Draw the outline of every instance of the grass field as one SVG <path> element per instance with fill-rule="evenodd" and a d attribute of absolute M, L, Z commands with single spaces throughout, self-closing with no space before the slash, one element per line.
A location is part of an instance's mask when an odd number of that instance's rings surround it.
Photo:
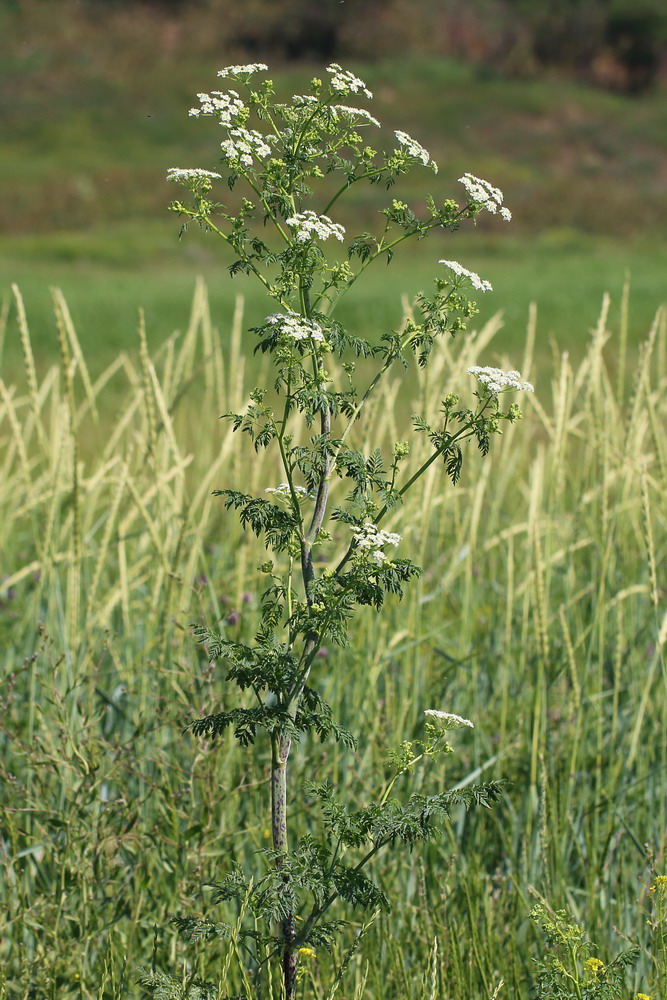
<path fill-rule="evenodd" d="M 355 803 L 369 802 L 382 779 L 385 748 L 419 734 L 423 709 L 437 706 L 474 719 L 476 729 L 456 736 L 448 783 L 501 776 L 511 781 L 494 811 L 455 815 L 440 843 L 375 865 L 395 909 L 375 922 L 353 956 L 337 995 L 350 998 L 490 997 L 503 979 L 502 997 L 528 998 L 545 941 L 527 916 L 538 896 L 567 909 L 591 937 L 604 964 L 631 941 L 642 949 L 638 965 L 628 974 L 627 989 L 660 996 L 665 973 L 650 884 L 665 871 L 667 728 L 664 606 L 667 335 L 664 312 L 645 339 L 639 366 L 612 372 L 620 335 L 607 339 L 604 313 L 574 369 L 564 354 L 540 385 L 530 339 L 516 362 L 539 386 L 522 422 L 508 430 L 488 460 L 470 451 L 463 481 L 453 489 L 434 465 L 422 489 L 393 518 L 426 571 L 423 581 L 379 618 L 369 612 L 357 618 L 350 650 L 330 652 L 319 668 L 319 686 L 360 741 L 358 753 L 305 744 L 296 751 L 293 776 L 331 777 Z M 180 735 L 187 722 L 225 702 L 225 682 L 196 649 L 187 623 L 204 619 L 241 638 L 253 633 L 262 549 L 224 515 L 210 489 L 238 484 L 256 494 L 279 474 L 271 456 L 255 456 L 216 418 L 246 399 L 240 326 L 215 333 L 200 289 L 189 330 L 149 353 L 136 350 L 116 361 L 108 383 L 91 386 L 62 299 L 55 300 L 69 376 L 54 368 L 35 378 L 25 326 L 26 375 L 0 397 L 3 473 L 0 494 L 0 557 L 5 568 L 0 621 L 6 667 L 0 740 L 3 785 L 2 907 L 10 919 L 0 949 L 6 998 L 139 997 L 138 966 L 178 975 L 182 962 L 217 983 L 229 946 L 215 941 L 182 949 L 167 921 L 174 914 L 213 913 L 200 884 L 220 877 L 234 858 L 252 866 L 254 849 L 265 842 L 266 748 L 244 758 L 224 739 L 216 748 Z M 426 382 L 410 384 L 427 414 L 449 388 L 466 393 L 465 367 L 505 352 L 504 335 L 487 326 L 475 338 L 444 346 Z M 398 382 L 387 386 L 359 429 L 361 444 L 384 447 L 401 432 Z M 303 997 L 324 997 L 344 954 L 340 950 L 306 961 Z M 241 989 L 238 956 L 230 952 L 223 992 Z M 416 777 L 417 787 L 438 790 L 445 778 L 439 770 Z M 296 791 L 297 829 L 304 833 L 308 813 Z"/>

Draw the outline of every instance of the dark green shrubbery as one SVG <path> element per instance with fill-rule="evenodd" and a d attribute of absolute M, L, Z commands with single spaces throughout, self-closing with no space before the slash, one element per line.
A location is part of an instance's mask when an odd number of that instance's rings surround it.
<path fill-rule="evenodd" d="M 354 0 L 354 4 L 334 0 L 320 0 L 317 4 L 294 0 L 247 0 L 242 4 L 219 0 L 84 0 L 76 4 L 61 0 L 64 21 L 102 9 L 110 13 L 142 11 L 154 17 L 199 22 L 208 27 L 203 36 L 215 41 L 219 52 L 250 57 L 321 60 L 355 56 L 363 58 L 422 52 L 463 59 L 504 74 L 534 75 L 556 68 L 602 86 L 632 94 L 644 92 L 656 82 L 667 46 L 667 6 L 660 0 L 469 0 L 464 6 L 454 0 Z M 46 5 L 47 0 L 0 0 L 0 7 L 28 14 L 36 6 Z"/>

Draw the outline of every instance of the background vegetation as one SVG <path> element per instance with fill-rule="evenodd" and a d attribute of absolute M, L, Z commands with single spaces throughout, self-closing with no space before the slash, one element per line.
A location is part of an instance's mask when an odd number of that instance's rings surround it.
<path fill-rule="evenodd" d="M 407 265 L 394 264 L 389 296 L 382 276 L 351 308 L 358 323 L 374 315 L 391 324 L 400 321 L 400 293 L 414 294 L 438 257 L 459 258 L 494 283 L 495 293 L 481 302 L 484 322 L 500 308 L 506 316 L 506 344 L 520 343 L 532 299 L 539 304 L 540 351 L 551 333 L 577 351 L 582 331 L 593 325 L 605 290 L 619 296 L 627 270 L 633 278 L 632 341 L 647 328 L 665 272 L 667 121 L 662 76 L 639 97 L 592 85 L 585 71 L 542 61 L 524 74 L 494 62 L 481 43 L 476 56 L 460 39 L 492 39 L 509 60 L 512 40 L 496 27 L 502 16 L 524 32 L 537 16 L 569 11 L 569 5 L 492 3 L 410 4 L 411 16 L 399 3 L 311 4 L 129 3 L 25 0 L 0 4 L 0 182 L 5 195 L 0 203 L 0 288 L 7 299 L 11 282 L 18 279 L 31 308 L 37 366 L 54 358 L 55 335 L 47 287 L 62 286 L 96 371 L 134 337 L 137 305 L 145 306 L 148 341 L 158 344 L 165 330 L 183 329 L 196 275 L 207 277 L 214 320 L 221 328 L 231 321 L 235 293 L 249 290 L 230 282 L 214 241 L 191 229 L 180 243 L 178 221 L 164 210 L 174 192 L 163 178 L 169 165 L 215 167 L 216 126 L 186 117 L 197 92 L 214 87 L 219 65 L 246 57 L 267 59 L 287 95 L 324 67 L 319 54 L 306 46 L 289 53 L 274 30 L 278 22 L 291 31 L 315 10 L 337 21 L 336 58 L 374 58 L 357 69 L 370 83 L 387 142 L 394 128 L 405 128 L 431 150 L 441 167 L 436 183 L 427 171 L 399 191 L 418 210 L 428 189 L 442 198 L 454 195 L 464 169 L 490 178 L 504 190 L 515 221 L 502 229 L 490 218 L 473 234 L 423 244 Z M 373 198 L 356 202 L 345 224 L 358 230 L 377 224 Z M 17 327 L 11 315 L 4 362 L 12 369 L 19 359 Z M 257 33 L 266 28 L 274 42 L 244 41 L 240 23 Z M 576 4 L 576 10 L 606 12 L 623 9 L 613 4 Z M 257 318 L 252 297 L 247 304 L 249 317 Z M 661 27 L 650 35 L 659 48 Z M 381 25 L 392 25 L 386 44 Z M 400 59 L 392 55 L 400 41 Z"/>
<path fill-rule="evenodd" d="M 380 872 L 397 908 L 370 930 L 352 961 L 341 997 L 430 997 L 432 969 L 441 998 L 489 997 L 504 978 L 506 996 L 528 997 L 544 942 L 527 917 L 536 892 L 569 909 L 597 941 L 603 962 L 632 941 L 644 949 L 627 987 L 652 994 L 656 981 L 648 884 L 664 869 L 666 816 L 665 534 L 667 341 L 664 312 L 667 158 L 663 7 L 657 3 L 374 3 L 318 4 L 319 28 L 307 19 L 305 4 L 4 0 L 0 5 L 0 290 L 0 633 L 5 667 L 0 732 L 2 911 L 10 915 L 0 948 L 0 994 L 12 999 L 138 996 L 137 965 L 175 969 L 186 957 L 202 975 L 217 977 L 225 942 L 183 953 L 167 923 L 171 914 L 202 911 L 196 886 L 266 841 L 256 804 L 265 795 L 266 760 L 247 770 L 228 744 L 201 748 L 179 734 L 185 723 L 225 701 L 220 679 L 194 646 L 187 624 L 203 617 L 241 636 L 252 631 L 261 555 L 222 513 L 210 489 L 238 484 L 259 491 L 279 475 L 265 460 L 252 462 L 217 417 L 241 406 L 258 370 L 244 352 L 243 330 L 267 311 L 245 284 L 230 281 L 212 239 L 192 231 L 179 243 L 177 220 L 167 215 L 167 166 L 215 166 L 215 131 L 186 117 L 196 91 L 212 89 L 219 66 L 244 57 L 267 59 L 288 94 L 334 57 L 352 63 L 376 93 L 375 112 L 388 129 L 404 128 L 431 150 L 441 167 L 433 193 L 451 197 L 464 169 L 499 183 L 515 216 L 511 228 L 481 222 L 475 234 L 430 241 L 410 261 L 379 272 L 339 318 L 360 330 L 394 328 L 440 256 L 458 258 L 493 282 L 472 338 L 446 347 L 430 383 L 411 376 L 401 388 L 416 405 L 397 404 L 399 384 L 389 387 L 359 435 L 374 446 L 401 437 L 408 408 L 431 407 L 444 390 L 465 391 L 469 363 L 515 365 L 537 385 L 523 424 L 511 429 L 489 461 L 471 457 L 465 482 L 447 491 L 439 472 L 400 515 L 427 570 L 424 582 L 380 621 L 368 613 L 350 652 L 326 654 L 327 695 L 362 742 L 358 756 L 304 744 L 295 765 L 318 764 L 362 801 L 389 745 L 418 734 L 424 707 L 444 708 L 475 719 L 475 732 L 457 739 L 454 781 L 501 776 L 512 780 L 503 806 L 490 815 L 458 816 L 442 843 Z M 632 76 L 621 42 L 624 15 L 649 25 L 642 72 Z M 305 994 L 319 996 L 343 956 L 318 954 L 308 967 Z M 377 205 L 365 200 L 343 222 L 354 229 L 373 226 Z M 418 182 L 400 193 L 417 209 L 426 192 Z"/>
<path fill-rule="evenodd" d="M 2 0 L 1 6 L 14 17 L 19 30 L 28 23 L 32 34 L 35 20 L 45 20 L 44 28 L 66 24 L 66 32 L 89 35 L 93 23 L 103 17 L 114 31 L 126 32 L 128 42 L 147 23 L 161 30 L 155 40 L 160 47 L 181 54 L 231 52 L 271 54 L 278 59 L 329 62 L 335 58 L 373 58 L 417 53 L 460 58 L 493 72 L 525 77 L 555 68 L 601 86 L 633 94 L 647 90 L 666 72 L 667 14 L 660 0 L 470 0 L 464 5 L 452 0 L 323 0 L 315 5 L 298 0 L 247 0 L 242 4 L 231 4 L 225 0 Z"/>

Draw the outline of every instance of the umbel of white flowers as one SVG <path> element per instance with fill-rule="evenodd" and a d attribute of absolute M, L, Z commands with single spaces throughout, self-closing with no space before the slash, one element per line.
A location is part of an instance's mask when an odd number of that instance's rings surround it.
<path fill-rule="evenodd" d="M 471 366 L 467 369 L 468 373 L 475 376 L 482 385 L 495 395 L 504 390 L 517 390 L 534 392 L 534 387 L 530 382 L 522 381 L 520 373 L 515 370 L 504 371 L 498 368 L 490 367 Z"/>
<path fill-rule="evenodd" d="M 373 561 L 380 565 L 387 561 L 387 556 L 382 550 L 385 545 L 397 546 L 401 540 L 401 535 L 380 529 L 372 522 L 366 521 L 360 527 L 350 526 L 353 531 L 357 550 L 368 553 Z"/>
<path fill-rule="evenodd" d="M 325 240 L 332 235 L 342 243 L 346 229 L 342 225 L 335 223 L 326 215 L 317 216 L 313 210 L 307 210 L 285 220 L 286 224 L 295 230 L 297 242 L 305 242 L 315 235 L 321 240 Z"/>
<path fill-rule="evenodd" d="M 502 206 L 503 200 L 503 193 L 487 181 L 472 174 L 466 172 L 459 180 L 467 190 L 472 200 L 482 204 L 492 214 L 499 213 L 503 220 L 509 222 L 512 217 L 510 210 Z"/>
<path fill-rule="evenodd" d="M 477 273 L 466 268 L 456 261 L 448 260 L 440 260 L 439 263 L 444 265 L 455 274 L 461 277 L 467 277 L 474 288 L 483 292 L 492 291 L 492 286 L 490 282 L 481 278 Z"/>
<path fill-rule="evenodd" d="M 231 90 L 197 94 L 200 107 L 193 107 L 189 113 L 192 117 L 210 116 L 217 118 L 219 124 L 227 129 L 228 137 L 221 144 L 223 158 L 230 168 L 253 167 L 259 161 L 266 159 L 272 152 L 269 142 L 275 140 L 277 136 L 266 136 L 245 126 L 251 110 L 237 90 Z M 492 214 L 499 214 L 504 221 L 511 221 L 511 211 L 503 206 L 503 192 L 486 180 L 466 172 L 459 180 L 464 186 L 470 198 Z M 307 239 L 313 234 L 322 239 L 332 236 L 342 241 L 344 229 L 324 216 L 317 217 L 312 211 L 294 216 L 299 222 L 296 235 L 299 241 Z M 342 95 L 363 95 L 371 100 L 373 95 L 362 80 L 350 71 L 343 70 L 339 64 L 333 62 L 327 69 L 331 92 Z M 397 129 L 394 133 L 399 144 L 408 156 L 437 172 L 437 165 L 426 148 L 404 131 Z M 336 117 L 347 119 L 357 127 L 363 124 L 371 124 L 379 128 L 380 124 L 366 109 L 339 104 L 329 104 L 328 112 Z M 195 169 L 171 168 L 167 178 L 191 187 L 219 178 L 219 174 Z M 249 87 L 251 75 L 269 70 L 264 62 L 229 66 L 219 71 L 218 76 L 224 79 L 232 78 Z M 318 102 L 316 95 L 294 95 L 293 101 L 297 106 Z M 484 282 L 473 286 L 484 291 L 490 289 L 490 284 Z"/>
<path fill-rule="evenodd" d="M 264 320 L 264 324 L 278 327 L 280 333 L 296 341 L 300 341 L 310 339 L 320 342 L 324 341 L 324 334 L 320 325 L 314 321 L 309 320 L 297 313 L 292 312 L 287 314 L 277 313 L 269 316 Z"/>
<path fill-rule="evenodd" d="M 303 487 L 299 485 L 294 485 L 290 488 L 289 483 L 282 483 L 277 487 L 267 487 L 264 492 L 272 495 L 275 499 L 287 501 L 291 500 L 293 494 L 299 502 L 304 501 L 309 499 L 313 499 L 313 494 L 311 494 Z"/>
<path fill-rule="evenodd" d="M 427 717 L 431 717 L 436 719 L 440 722 L 444 724 L 445 728 L 450 729 L 454 729 L 466 727 L 474 728 L 474 724 L 469 720 L 455 714 L 433 709 L 429 709 L 424 712 Z"/>

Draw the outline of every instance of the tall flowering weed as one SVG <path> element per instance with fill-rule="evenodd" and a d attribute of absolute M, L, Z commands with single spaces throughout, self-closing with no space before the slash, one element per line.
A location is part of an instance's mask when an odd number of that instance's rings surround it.
<path fill-rule="evenodd" d="M 373 98 L 363 79 L 333 63 L 307 92 L 279 101 L 262 63 L 226 67 L 218 73 L 231 89 L 201 95 L 191 117 L 214 116 L 223 130 L 216 169 L 174 168 L 167 175 L 187 192 L 171 209 L 221 239 L 231 254 L 230 274 L 252 274 L 263 286 L 271 308 L 254 330 L 254 350 L 268 355 L 273 365 L 273 383 L 253 389 L 245 409 L 225 416 L 258 450 L 273 448 L 280 459 L 284 481 L 258 496 L 225 488 L 215 492 L 247 529 L 262 537 L 269 556 L 260 568 L 267 580 L 254 639 L 245 644 L 201 622 L 194 627 L 211 660 L 219 661 L 227 682 L 239 689 L 238 703 L 192 723 L 192 734 L 214 740 L 230 729 L 242 748 L 264 739 L 271 750 L 271 847 L 259 852 L 264 866 L 251 874 L 232 864 L 214 888 L 214 901 L 224 907 L 233 899 L 250 918 L 247 927 L 236 927 L 260 977 L 268 956 L 279 965 L 286 1000 L 296 996 L 299 960 L 327 948 L 344 924 L 329 911 L 352 907 L 389 909 L 389 899 L 371 873 L 373 858 L 401 843 L 409 848 L 436 835 L 455 806 L 489 805 L 500 797 L 502 782 L 495 781 L 426 794 L 406 791 L 407 775 L 417 766 L 452 752 L 447 732 L 473 728 L 471 721 L 453 712 L 425 708 L 424 736 L 387 751 L 386 771 L 377 796 L 353 811 L 338 802 L 332 782 L 308 782 L 309 808 L 320 813 L 321 837 L 313 833 L 296 843 L 289 835 L 289 816 L 295 805 L 287 779 L 292 743 L 311 737 L 339 742 L 353 752 L 356 738 L 338 724 L 319 692 L 315 669 L 323 643 L 346 646 L 349 622 L 361 605 L 381 611 L 386 598 L 399 598 L 421 569 L 405 554 L 401 534 L 384 526 L 389 519 L 400 527 L 402 500 L 435 461 L 454 485 L 460 477 L 465 441 L 472 440 L 484 456 L 503 423 L 521 417 L 517 405 L 501 409 L 500 390 L 533 388 L 514 372 L 491 376 L 492 368 L 477 371 L 478 388 L 465 403 L 452 393 L 444 397 L 436 425 L 415 413 L 413 431 L 424 438 L 427 457 L 411 475 L 404 471 L 411 444 L 398 441 L 388 456 L 376 449 L 364 454 L 351 446 L 352 430 L 381 381 L 395 366 L 428 365 L 436 338 L 461 334 L 476 311 L 469 290 L 490 291 L 491 285 L 456 261 L 442 261 L 431 292 L 418 295 L 413 319 L 399 329 L 378 329 L 372 342 L 343 326 L 336 316 L 338 303 L 373 264 L 390 262 L 403 244 L 438 229 L 453 232 L 485 211 L 510 219 L 499 189 L 467 173 L 462 179 L 465 200 L 428 198 L 420 214 L 396 197 L 379 213 L 377 231 L 348 233 L 338 219 L 339 201 L 358 183 L 393 187 L 410 169 L 438 170 L 430 153 L 405 130 L 394 130 L 393 148 L 382 152 L 368 144 L 368 131 L 381 123 L 357 102 Z M 224 933 L 196 916 L 176 920 L 185 938 L 202 940 Z M 356 369 L 359 358 L 375 363 L 375 374 L 364 383 Z M 226 208 L 226 189 L 243 188 L 239 210 Z M 305 445 L 293 432 L 295 422 L 306 428 Z M 330 373 L 337 366 L 345 375 L 341 384 Z"/>

